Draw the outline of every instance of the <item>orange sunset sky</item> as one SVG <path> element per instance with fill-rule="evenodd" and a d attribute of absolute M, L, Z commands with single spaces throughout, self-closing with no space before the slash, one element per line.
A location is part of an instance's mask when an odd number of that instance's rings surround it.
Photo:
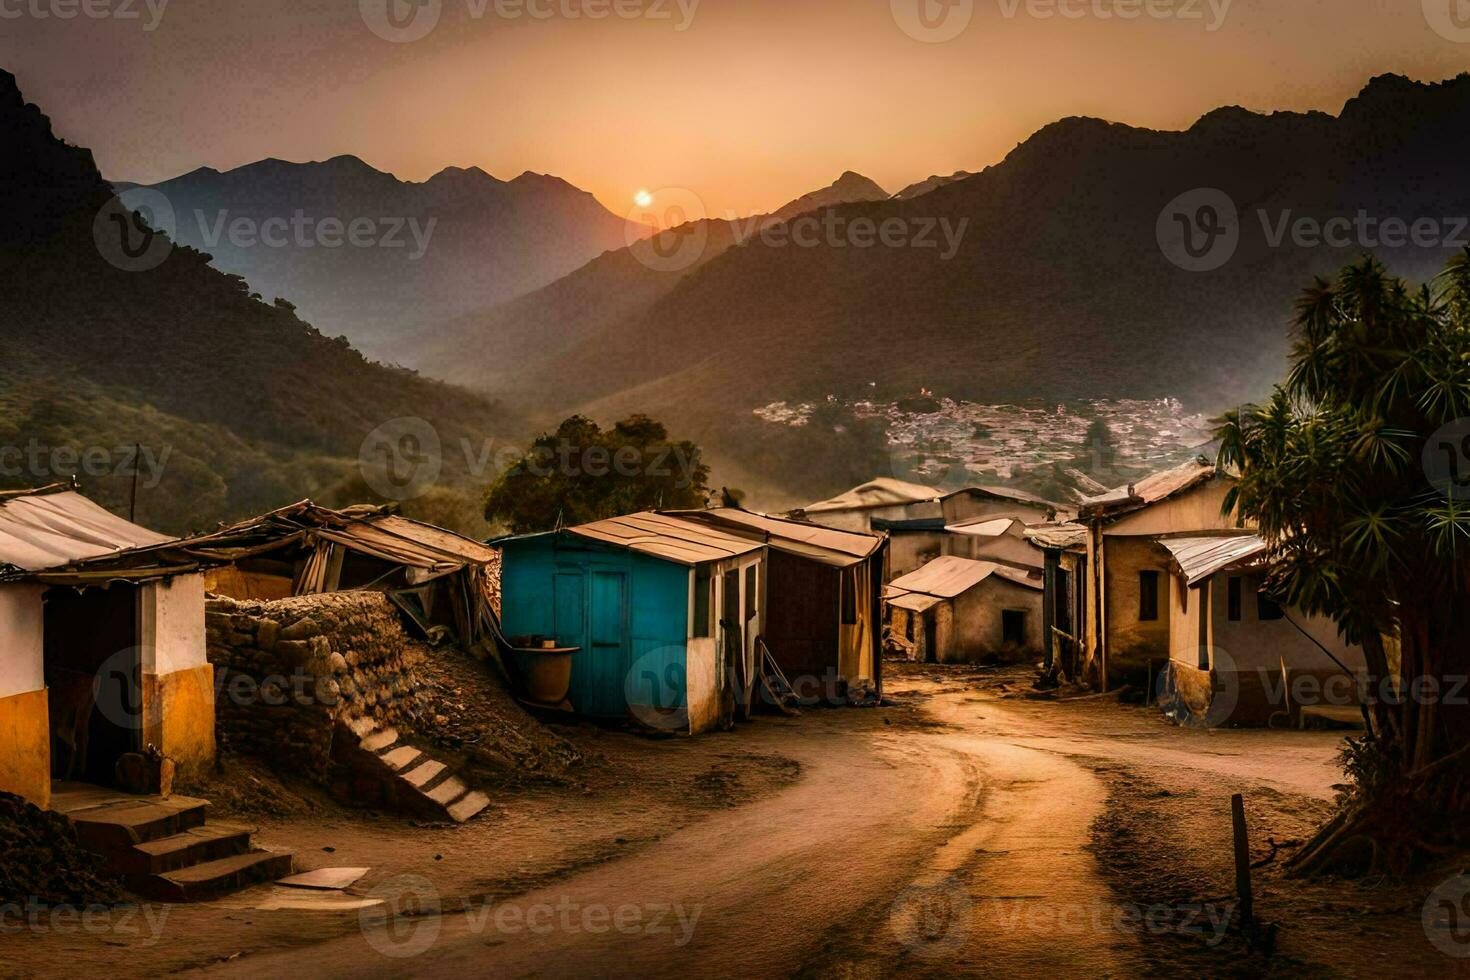
<path fill-rule="evenodd" d="M 0 0 L 0 60 L 68 140 L 94 148 L 102 172 L 115 179 L 153 182 L 205 165 L 223 170 L 269 156 L 304 161 L 351 153 L 404 179 L 423 180 L 446 165 L 477 166 L 506 179 L 529 169 L 564 176 L 622 214 L 639 188 L 689 187 L 716 213 L 767 210 L 855 169 L 894 191 L 929 175 L 993 164 L 1038 127 L 1063 115 L 1093 115 L 1154 128 L 1182 128 L 1216 105 L 1337 112 L 1371 75 L 1391 71 L 1436 81 L 1470 68 L 1470 38 L 1434 26 L 1436 0 L 1135 0 L 1132 5 L 1164 4 L 1163 11 L 1123 20 L 1131 0 L 1062 0 L 1072 17 L 1051 9 L 1057 0 L 694 0 L 620 0 L 639 16 L 568 17 L 581 0 L 538 0 L 546 17 L 496 15 L 494 0 L 394 0 L 405 19 L 425 3 L 439 7 L 435 27 L 420 39 L 397 44 L 369 28 L 374 0 L 147 0 L 126 0 L 141 16 L 135 20 L 36 16 L 57 0 Z M 903 4 L 930 3 L 931 22 L 955 9 L 969 14 L 968 26 L 949 41 L 925 44 L 899 28 Z"/>

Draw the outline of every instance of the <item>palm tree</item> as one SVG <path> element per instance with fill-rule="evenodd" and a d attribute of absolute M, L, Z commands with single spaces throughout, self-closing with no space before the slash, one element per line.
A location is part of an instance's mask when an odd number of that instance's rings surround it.
<path fill-rule="evenodd" d="M 1470 669 L 1470 640 L 1464 628 L 1470 617 L 1470 478 L 1461 483 L 1457 467 L 1470 467 L 1470 254 L 1457 256 L 1432 285 L 1413 290 L 1370 257 L 1343 270 L 1335 282 L 1318 279 L 1298 302 L 1288 377 L 1267 404 L 1230 413 L 1221 421 L 1219 464 L 1241 477 L 1225 506 L 1258 525 L 1271 546 L 1277 599 L 1334 619 L 1346 637 L 1367 652 L 1369 736 L 1349 749 L 1349 769 L 1359 785 L 1339 816 L 1294 861 L 1301 872 L 1329 866 L 1340 845 L 1356 840 L 1355 854 L 1369 854 L 1369 864 L 1401 869 L 1463 825 L 1470 781 L 1470 694 L 1462 680 Z"/>

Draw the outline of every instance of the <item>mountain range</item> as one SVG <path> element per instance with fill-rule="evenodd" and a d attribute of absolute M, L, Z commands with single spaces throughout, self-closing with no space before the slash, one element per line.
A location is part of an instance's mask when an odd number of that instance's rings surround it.
<path fill-rule="evenodd" d="M 115 207 L 114 190 L 99 174 L 90 151 L 60 141 L 41 109 L 24 101 L 14 76 L 0 70 L 0 365 L 0 488 L 22 488 L 78 477 L 87 493 L 124 514 L 131 508 L 133 456 L 141 457 L 136 514 L 140 522 L 179 533 L 310 497 L 344 503 L 374 498 L 374 454 L 395 449 L 404 417 L 433 433 L 402 461 L 438 467 L 444 480 L 416 503 L 447 523 L 471 529 L 481 490 L 466 455 L 447 449 L 506 436 L 516 424 L 508 412 L 491 399 L 367 360 L 342 339 L 331 339 L 303 320 L 289 301 L 263 302 L 242 278 L 211 268 L 208 255 L 174 242 Z M 446 448 L 441 460 L 424 457 L 434 437 Z"/>
<path fill-rule="evenodd" d="M 892 400 L 926 387 L 937 395 L 989 403 L 1175 397 L 1208 412 L 1260 396 L 1282 375 L 1294 302 L 1316 275 L 1329 275 L 1364 252 L 1375 252 L 1397 273 L 1424 280 L 1464 243 L 1470 196 L 1463 165 L 1470 147 L 1470 76 L 1430 85 L 1391 75 L 1375 78 L 1338 113 L 1255 113 L 1235 106 L 1210 112 L 1184 132 L 1161 132 L 1088 118 L 1069 118 L 1047 126 L 981 173 L 931 179 L 928 191 L 828 207 L 817 218 L 831 229 L 802 244 L 794 234 L 734 236 L 718 223 L 701 223 L 605 256 L 535 294 L 417 335 L 414 349 L 395 352 L 405 363 L 498 393 L 548 417 L 581 411 L 608 418 L 634 409 L 673 419 L 716 450 L 755 443 L 752 409 L 775 401 Z M 1343 226 L 1361 214 L 1373 229 L 1388 219 L 1434 225 L 1403 240 Z M 671 269 L 639 253 L 662 242 L 662 252 L 688 245 L 698 256 Z M 889 244 L 874 240 L 873 228 L 896 228 Z M 943 228 L 961 238 L 947 255 Z"/>
<path fill-rule="evenodd" d="M 422 183 L 404 182 L 350 155 L 319 162 L 297 163 L 269 159 L 223 172 L 206 167 L 155 185 L 113 183 L 129 208 L 146 208 L 175 241 L 212 255 L 215 268 L 244 277 L 264 299 L 288 298 L 317 328 L 370 350 L 418 324 L 445 320 L 516 297 L 559 279 L 604 252 L 625 247 L 647 231 L 611 213 L 591 195 L 556 177 L 528 173 L 504 182 L 477 168 L 446 168 Z"/>

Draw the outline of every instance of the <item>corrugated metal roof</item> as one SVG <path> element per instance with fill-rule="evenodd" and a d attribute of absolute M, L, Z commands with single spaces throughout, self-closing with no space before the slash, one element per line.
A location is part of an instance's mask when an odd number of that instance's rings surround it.
<path fill-rule="evenodd" d="M 1158 540 L 1174 557 L 1190 586 L 1197 585 L 1220 571 L 1264 553 L 1268 550 L 1267 543 L 1255 534 L 1237 536 L 1196 538 L 1162 538 Z"/>
<path fill-rule="evenodd" d="M 893 598 L 886 600 L 889 605 L 915 612 L 923 612 L 944 601 L 939 598 L 919 593 L 896 594 Z"/>
<path fill-rule="evenodd" d="M 946 493 L 942 499 L 948 500 L 956 496 L 967 495 L 983 496 L 994 499 L 1025 503 L 1065 512 L 1070 511 L 1066 504 L 1048 500 L 1036 494 L 1015 488 L 980 485 L 974 485 Z"/>
<path fill-rule="evenodd" d="M 934 501 L 942 498 L 942 491 L 936 488 L 907 482 L 891 478 L 879 478 L 848 491 L 836 497 L 809 505 L 801 509 L 807 513 L 820 513 L 837 511 L 856 510 Z"/>
<path fill-rule="evenodd" d="M 962 522 L 948 526 L 944 529 L 951 533 L 964 536 L 992 538 L 1001 536 L 1012 530 L 1013 526 L 1025 527 L 1022 522 L 1013 518 L 981 518 L 973 521 Z"/>
<path fill-rule="evenodd" d="M 663 514 L 649 512 L 615 518 L 567 529 L 567 533 L 581 537 L 627 548 L 633 551 L 688 565 L 695 565 L 744 555 L 765 548 L 764 542 L 718 530 L 697 522 Z"/>
<path fill-rule="evenodd" d="M 719 508 L 703 511 L 674 512 L 669 515 L 720 527 L 724 527 L 759 535 L 775 550 L 808 558 L 831 566 L 844 568 L 859 564 L 881 549 L 884 538 L 880 535 L 832 529 L 809 523 L 759 514 L 734 508 Z"/>
<path fill-rule="evenodd" d="M 1114 489 L 1106 494 L 1086 499 L 1081 504 L 1080 515 L 1084 517 L 1101 517 L 1142 508 L 1163 501 L 1212 479 L 1216 474 L 1216 467 L 1201 457 L 1179 467 L 1153 474 L 1134 484 Z"/>
<path fill-rule="evenodd" d="M 892 581 L 889 587 L 897 592 L 916 592 L 948 599 L 962 594 L 995 574 L 1000 574 L 1018 584 L 1031 585 L 1030 578 L 1026 573 L 990 562 L 973 560 L 952 556 L 946 556 L 935 559 L 916 571 Z"/>
<path fill-rule="evenodd" d="M 7 496 L 0 500 L 0 565 L 9 565 L 25 571 L 38 571 L 61 567 L 79 561 L 117 554 L 134 549 L 164 544 L 174 539 L 123 520 L 73 490 L 45 491 Z"/>

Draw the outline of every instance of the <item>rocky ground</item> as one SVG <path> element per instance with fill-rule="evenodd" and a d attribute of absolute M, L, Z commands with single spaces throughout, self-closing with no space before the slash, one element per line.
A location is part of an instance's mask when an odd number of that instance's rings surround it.
<path fill-rule="evenodd" d="M 56 975 L 118 970 L 278 976 L 304 967 L 321 976 L 713 975 L 844 977 L 977 975 L 1128 976 L 1172 972 L 1219 976 L 1470 976 L 1458 931 L 1424 929 L 1421 913 L 1441 907 L 1430 891 L 1462 870 L 1450 864 L 1413 883 L 1287 880 L 1281 863 L 1331 808 L 1340 735 L 1324 732 L 1188 731 L 1168 726 L 1150 709 L 1066 694 L 1034 701 L 1024 670 L 893 666 L 887 705 L 876 709 L 811 711 L 795 719 L 762 718 L 729 734 L 659 740 L 587 724 L 552 727 L 584 759 L 563 778 L 500 789 L 493 810 L 461 828 L 421 827 L 397 817 L 348 811 L 305 793 L 301 811 L 255 817 L 263 844 L 297 848 L 303 867 L 370 866 L 354 893 L 438 913 L 385 921 L 382 912 L 271 910 L 278 888 L 257 889 L 216 905 L 169 908 L 156 936 L 34 929 L 0 944 L 0 975 Z M 1252 837 L 1257 917 L 1277 928 L 1272 950 L 1246 943 L 1233 894 L 1229 797 L 1244 793 Z"/>

